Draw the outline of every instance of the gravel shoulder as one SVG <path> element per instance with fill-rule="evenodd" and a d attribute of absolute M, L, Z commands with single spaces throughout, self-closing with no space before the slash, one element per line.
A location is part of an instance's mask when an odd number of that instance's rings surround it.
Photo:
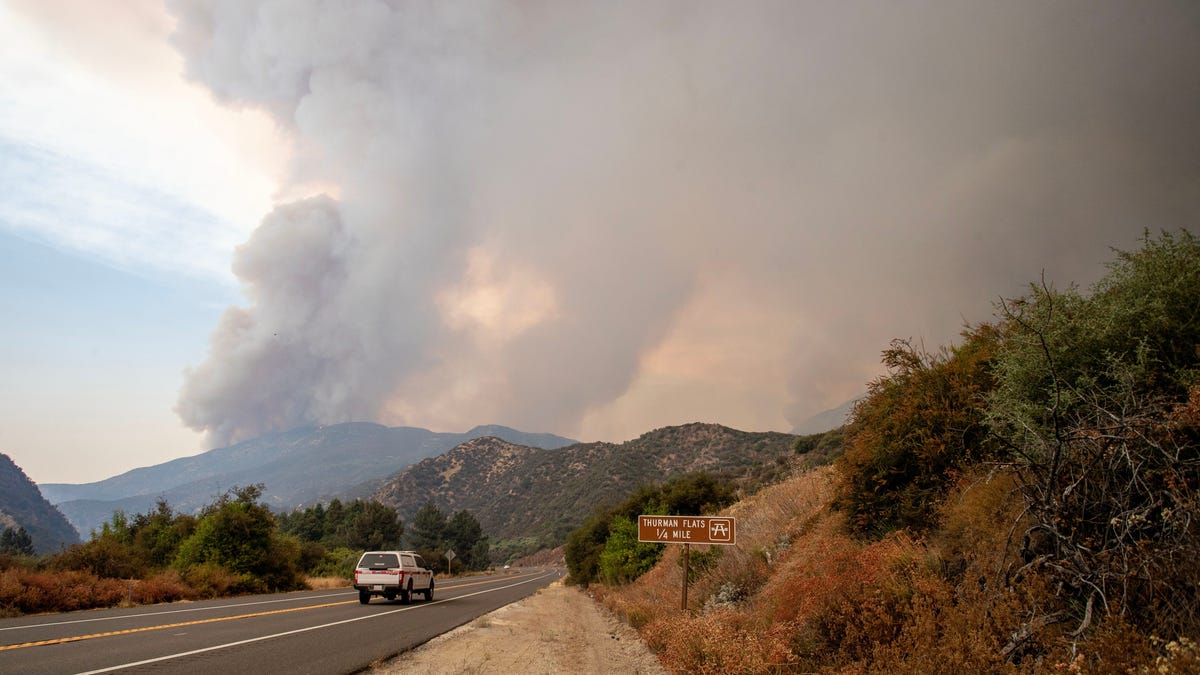
<path fill-rule="evenodd" d="M 614 617 L 583 593 L 558 581 L 527 598 L 480 617 L 413 650 L 375 666 L 370 672 L 376 675 L 389 675 L 416 672 L 465 674 L 508 672 L 554 675 L 562 673 L 610 673 L 656 675 L 666 672 L 635 631 Z"/>

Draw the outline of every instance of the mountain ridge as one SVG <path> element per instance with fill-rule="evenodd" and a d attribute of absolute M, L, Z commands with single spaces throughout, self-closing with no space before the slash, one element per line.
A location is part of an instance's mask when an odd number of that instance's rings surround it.
<path fill-rule="evenodd" d="M 4 527 L 23 527 L 29 535 L 35 551 L 39 554 L 53 552 L 71 544 L 79 543 L 79 535 L 60 511 L 47 500 L 36 485 L 8 455 L 0 453 L 0 524 Z"/>
<path fill-rule="evenodd" d="M 550 451 L 520 446 L 495 438 L 477 438 L 440 455 L 416 462 L 387 481 L 372 497 L 397 509 L 406 521 L 428 501 L 448 512 L 467 509 L 476 516 L 487 534 L 499 540 L 536 537 L 538 546 L 552 547 L 565 541 L 566 533 L 578 526 L 597 506 L 622 500 L 639 487 L 661 482 L 693 471 L 707 471 L 733 480 L 749 490 L 787 470 L 796 456 L 794 447 L 799 436 L 777 432 L 745 432 L 714 424 L 695 423 L 660 428 L 620 444 L 604 442 L 579 443 Z"/>
<path fill-rule="evenodd" d="M 550 434 L 527 433 L 499 425 L 483 425 L 461 434 L 431 431 L 415 427 L 388 427 L 372 423 L 360 422 L 304 427 L 265 436 L 156 465 L 138 468 L 102 481 L 85 484 L 45 484 L 42 491 L 81 533 L 99 528 L 117 509 L 134 514 L 150 510 L 161 497 L 182 513 L 197 510 L 234 486 L 264 483 L 264 500 L 275 509 L 290 509 L 331 497 L 365 496 L 373 486 L 418 460 L 441 453 L 479 434 L 500 434 L 519 442 L 559 447 L 576 443 L 571 439 Z"/>

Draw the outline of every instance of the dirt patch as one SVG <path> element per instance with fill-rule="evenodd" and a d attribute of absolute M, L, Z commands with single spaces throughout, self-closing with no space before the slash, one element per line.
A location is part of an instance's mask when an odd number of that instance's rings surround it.
<path fill-rule="evenodd" d="M 531 596 L 481 617 L 437 638 L 414 650 L 379 665 L 370 671 L 376 675 L 395 675 L 414 672 L 445 673 L 484 673 L 511 672 L 552 675 L 569 673 L 666 674 L 657 659 L 632 629 L 608 613 L 580 591 L 556 582 Z"/>

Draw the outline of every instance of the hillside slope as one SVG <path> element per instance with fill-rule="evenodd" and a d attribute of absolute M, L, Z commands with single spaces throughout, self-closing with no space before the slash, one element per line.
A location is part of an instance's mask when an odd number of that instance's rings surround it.
<path fill-rule="evenodd" d="M 482 426 L 465 433 L 441 433 L 413 427 L 388 427 L 366 422 L 295 429 L 153 466 L 141 468 L 99 482 L 79 485 L 47 484 L 41 488 L 80 532 L 87 533 L 105 523 L 116 509 L 135 514 L 151 510 L 158 499 L 165 499 L 177 510 L 187 513 L 208 504 L 231 487 L 261 483 L 265 485 L 264 498 L 275 509 L 289 509 L 325 498 L 363 496 L 383 480 L 420 459 L 442 453 L 467 440 L 486 435 L 504 437 L 516 442 L 554 447 L 571 444 L 572 440 L 548 434 L 531 434 L 499 426 Z"/>
<path fill-rule="evenodd" d="M 713 424 L 692 424 L 655 430 L 627 443 L 581 443 L 554 450 L 523 447 L 494 438 L 482 438 L 467 442 L 440 456 L 421 460 L 388 482 L 373 496 L 397 509 L 407 520 L 429 500 L 447 513 L 465 509 L 475 514 L 487 534 L 500 540 L 535 536 L 543 546 L 557 545 L 599 505 L 621 501 L 640 486 L 662 482 L 671 477 L 700 470 L 735 478 L 756 486 L 764 474 L 786 465 L 798 437 L 776 432 L 756 433 L 740 431 Z"/>
<path fill-rule="evenodd" d="M 29 534 L 36 552 L 41 553 L 52 552 L 79 541 L 79 535 L 59 511 L 45 499 L 37 487 L 7 455 L 0 453 L 0 527 L 23 527 Z"/>

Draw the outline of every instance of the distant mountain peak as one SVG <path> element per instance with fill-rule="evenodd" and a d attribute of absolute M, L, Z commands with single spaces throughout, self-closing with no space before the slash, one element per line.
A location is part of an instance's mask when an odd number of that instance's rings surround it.
<path fill-rule="evenodd" d="M 836 407 L 818 413 L 800 422 L 793 428 L 792 433 L 802 435 L 822 433 L 845 425 L 848 421 L 854 405 L 862 397 L 856 397 Z"/>
<path fill-rule="evenodd" d="M 526 433 L 498 425 L 482 425 L 466 433 L 443 433 L 415 427 L 391 427 L 369 422 L 355 422 L 326 425 L 314 425 L 271 434 L 149 467 L 139 468 L 105 480 L 83 485 L 53 484 L 42 486 L 42 490 L 80 531 L 90 531 L 109 519 L 116 509 L 133 515 L 151 509 L 160 497 L 185 514 L 199 509 L 230 488 L 260 483 L 265 484 L 264 499 L 275 509 L 289 509 L 335 498 L 348 499 L 365 496 L 383 481 L 413 463 L 438 454 L 479 436 L 501 437 L 519 445 L 556 449 L 576 442 L 553 434 Z"/>
<path fill-rule="evenodd" d="M 642 485 L 660 482 L 698 469 L 746 480 L 747 485 L 776 471 L 786 471 L 797 437 L 777 432 L 745 432 L 710 423 L 692 423 L 654 430 L 626 443 L 579 443 L 556 449 L 528 447 L 495 438 L 483 437 L 469 440 L 440 455 L 422 460 L 389 479 L 373 497 L 398 509 L 404 519 L 410 518 L 428 501 L 446 511 L 469 510 L 478 517 L 487 534 L 501 539 L 535 537 L 544 545 L 556 545 L 599 504 L 618 502 Z"/>

